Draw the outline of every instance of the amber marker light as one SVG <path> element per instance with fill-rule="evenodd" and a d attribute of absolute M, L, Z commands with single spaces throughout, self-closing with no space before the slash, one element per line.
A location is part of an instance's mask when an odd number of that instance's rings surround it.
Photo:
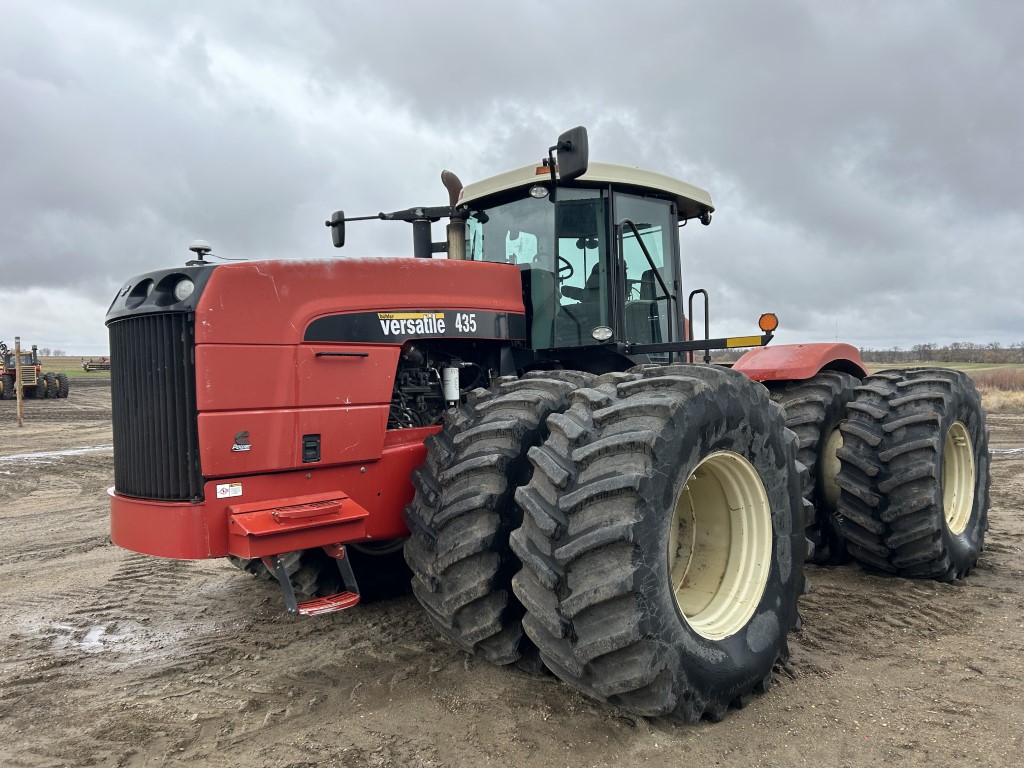
<path fill-rule="evenodd" d="M 776 314 L 772 313 L 765 313 L 760 316 L 758 324 L 761 330 L 766 333 L 774 332 L 778 326 L 778 318 Z"/>

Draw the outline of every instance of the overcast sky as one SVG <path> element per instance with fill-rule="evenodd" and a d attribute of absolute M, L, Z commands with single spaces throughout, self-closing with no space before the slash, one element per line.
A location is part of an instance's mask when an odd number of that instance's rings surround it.
<path fill-rule="evenodd" d="M 409 225 L 380 222 L 350 225 L 346 249 L 335 252 L 322 221 L 337 207 L 353 215 L 447 201 L 438 174 L 446 167 L 468 182 L 538 160 L 561 131 L 581 123 L 589 128 L 591 157 L 667 173 L 709 190 L 717 208 L 713 224 L 682 229 L 685 287 L 710 290 L 713 335 L 750 333 L 763 310 L 781 317 L 780 343 L 838 339 L 873 347 L 952 341 L 1024 342 L 1024 3 L 1007 0 L 626 2 L 321 2 L 0 0 L 0 336 L 86 355 L 106 352 L 105 310 L 117 289 L 133 274 L 184 263 L 190 240 L 203 237 L 224 257 L 254 259 L 410 254 Z"/>

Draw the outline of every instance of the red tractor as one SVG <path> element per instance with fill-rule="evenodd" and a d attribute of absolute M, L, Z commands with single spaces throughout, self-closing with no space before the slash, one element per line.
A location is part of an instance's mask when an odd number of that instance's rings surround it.
<path fill-rule="evenodd" d="M 770 685 L 773 665 L 787 656 L 787 634 L 797 623 L 805 559 L 835 561 L 850 555 L 875 571 L 952 580 L 966 576 L 980 555 L 989 502 L 986 421 L 973 386 L 960 372 L 921 369 L 868 376 L 854 348 L 843 343 L 767 347 L 778 320 L 766 313 L 755 336 L 710 338 L 706 293 L 692 290 L 687 303 L 703 297 L 704 338 L 694 338 L 684 317 L 678 231 L 687 222 L 710 223 L 713 207 L 707 192 L 663 175 L 588 161 L 587 133 L 579 127 L 561 136 L 544 161 L 465 187 L 445 172 L 450 204 L 361 217 L 411 222 L 415 257 L 208 264 L 202 242 L 189 266 L 141 275 L 126 282 L 109 310 L 115 466 L 110 515 L 114 542 L 133 551 L 174 558 L 230 557 L 239 567 L 278 581 L 289 612 L 310 615 L 352 607 L 367 579 L 402 571 L 394 558 L 403 549 L 416 596 L 437 629 L 455 645 L 496 663 L 544 667 L 584 692 L 639 714 L 712 719 Z M 712 349 L 752 347 L 732 368 L 708 364 Z M 349 219 L 339 211 L 327 223 L 339 248 Z M 446 243 L 432 243 L 431 224 L 449 218 Z"/>
<path fill-rule="evenodd" d="M 21 352 L 21 378 L 23 395 L 32 398 L 66 398 L 69 391 L 69 381 L 66 373 L 43 373 L 37 347 L 33 345 L 30 352 Z M 0 342 L 0 399 L 14 399 L 16 395 L 17 369 L 14 352 L 4 342 Z"/>

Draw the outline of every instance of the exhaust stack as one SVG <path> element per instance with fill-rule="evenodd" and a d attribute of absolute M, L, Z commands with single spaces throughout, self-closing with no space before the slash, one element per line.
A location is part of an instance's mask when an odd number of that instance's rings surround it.
<path fill-rule="evenodd" d="M 455 174 L 447 170 L 443 170 L 441 174 L 441 180 L 449 195 L 449 204 L 452 209 L 453 213 L 446 228 L 447 240 L 447 252 L 449 260 L 465 260 L 465 218 L 458 215 L 455 211 L 464 185 Z"/>

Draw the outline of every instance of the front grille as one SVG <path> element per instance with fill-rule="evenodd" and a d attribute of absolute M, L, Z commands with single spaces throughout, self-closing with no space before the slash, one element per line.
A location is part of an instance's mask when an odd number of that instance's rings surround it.
<path fill-rule="evenodd" d="M 199 457 L 195 383 L 193 315 L 186 313 L 129 315 L 109 323 L 115 488 L 119 493 L 140 498 L 171 501 L 185 501 L 203 497 Z"/>

